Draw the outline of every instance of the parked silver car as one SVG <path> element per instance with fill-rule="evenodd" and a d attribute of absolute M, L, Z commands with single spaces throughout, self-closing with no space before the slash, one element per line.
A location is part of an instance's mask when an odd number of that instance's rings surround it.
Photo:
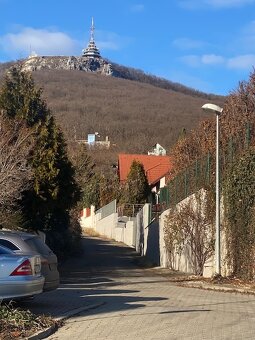
<path fill-rule="evenodd" d="M 19 231 L 1 230 L 0 233 L 0 245 L 10 249 L 17 254 L 29 254 L 33 255 L 36 254 L 40 254 L 41 258 L 41 270 L 42 274 L 45 278 L 45 281 L 43 289 L 44 291 L 55 290 L 59 285 L 59 281 L 58 262 L 57 257 L 47 245 L 43 241 L 38 235 L 28 233 Z"/>
<path fill-rule="evenodd" d="M 0 246 L 0 300 L 7 300 L 16 299 L 33 296 L 42 292 L 45 278 L 41 274 L 41 260 L 40 255 L 18 255 L 8 249 L 4 247 Z"/>

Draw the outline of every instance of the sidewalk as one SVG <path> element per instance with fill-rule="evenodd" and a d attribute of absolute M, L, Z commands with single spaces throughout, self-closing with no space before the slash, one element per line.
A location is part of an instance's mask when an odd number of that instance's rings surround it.
<path fill-rule="evenodd" d="M 221 277 L 217 279 L 215 278 L 206 278 L 176 271 L 166 268 L 157 267 L 151 269 L 156 273 L 163 276 L 169 280 L 169 282 L 174 283 L 178 285 L 183 287 L 196 288 L 208 290 L 213 290 L 229 292 L 235 292 L 247 294 L 251 294 L 255 295 L 255 282 L 246 282 L 236 278 L 227 278 Z"/>
<path fill-rule="evenodd" d="M 62 282 L 57 290 L 52 291 L 41 294 L 36 297 L 31 301 L 25 301 L 20 303 L 20 308 L 30 310 L 33 314 L 43 316 L 41 315 L 49 316 L 60 322 L 60 323 L 54 325 L 46 329 L 42 329 L 33 335 L 28 337 L 27 340 L 38 340 L 43 339 L 48 337 L 56 331 L 59 325 L 61 325 L 61 321 L 63 321 L 79 313 L 97 308 L 103 305 L 105 301 L 97 301 L 93 298 L 86 296 L 85 288 L 88 283 L 83 282 L 79 284 L 71 284 L 67 279 L 63 278 L 61 280 Z"/>
<path fill-rule="evenodd" d="M 181 272 L 167 268 L 157 267 L 153 267 L 149 261 L 145 257 L 141 257 L 137 256 L 135 262 L 140 268 L 144 268 L 146 272 L 152 271 L 152 273 L 165 277 L 169 282 L 174 283 L 180 286 L 185 287 L 196 288 L 208 290 L 212 290 L 232 292 L 237 292 L 247 294 L 255 294 L 255 281 L 246 282 L 240 279 L 234 278 L 221 277 L 217 278 L 207 278 L 199 276 L 192 274 Z"/>
<path fill-rule="evenodd" d="M 116 242 L 111 240 L 104 240 L 97 238 L 91 238 L 84 240 L 85 254 L 78 258 L 71 259 L 61 266 L 61 285 L 57 290 L 44 293 L 38 296 L 31 302 L 22 303 L 21 308 L 28 309 L 34 314 L 50 316 L 57 320 L 63 320 L 87 310 L 99 307 L 106 303 L 107 299 L 101 295 L 111 288 L 113 292 L 116 285 L 125 285 L 128 276 L 146 279 L 158 276 L 170 285 L 211 290 L 234 292 L 250 294 L 255 294 L 255 283 L 245 284 L 239 280 L 233 280 L 223 279 L 219 281 L 199 277 L 159 267 L 154 268 L 146 266 L 146 262 L 135 253 L 134 250 Z M 37 340 L 50 335 L 56 330 L 50 329 L 39 333 L 29 339 Z"/>
<path fill-rule="evenodd" d="M 38 296 L 31 302 L 22 303 L 22 307 L 29 309 L 35 314 L 42 315 L 42 314 L 51 316 L 57 320 L 64 319 L 81 311 L 88 309 L 94 308 L 98 306 L 98 300 L 88 295 L 88 290 L 92 289 L 103 282 L 103 278 L 80 278 L 80 280 L 71 279 L 67 277 L 61 280 L 62 282 L 60 286 L 56 291 L 47 292 Z M 234 280 L 223 278 L 219 281 L 179 272 L 164 268 L 157 267 L 155 268 L 140 268 L 140 269 L 144 270 L 144 275 L 156 275 L 163 276 L 168 282 L 179 286 L 193 288 L 231 292 L 237 292 L 247 294 L 255 294 L 255 283 L 245 283 L 238 279 Z"/>

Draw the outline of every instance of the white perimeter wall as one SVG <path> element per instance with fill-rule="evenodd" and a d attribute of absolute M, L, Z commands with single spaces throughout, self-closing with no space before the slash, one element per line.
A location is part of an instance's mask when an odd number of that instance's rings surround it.
<path fill-rule="evenodd" d="M 114 213 L 104 218 L 101 218 L 101 213 L 95 213 L 95 210 L 93 206 L 91 206 L 91 215 L 88 217 L 83 217 L 79 220 L 84 233 L 86 228 L 91 228 L 101 235 L 115 240 L 126 244 L 132 247 L 135 247 L 136 223 L 136 218 L 122 218 L 123 221 L 121 222 L 118 221 L 118 214 Z"/>
<path fill-rule="evenodd" d="M 115 240 L 119 242 L 122 242 L 129 246 L 134 247 L 140 255 L 144 256 L 148 253 L 152 254 L 155 249 L 147 249 L 151 244 L 154 248 L 153 242 L 148 242 L 148 238 L 150 229 L 150 208 L 150 204 L 145 204 L 142 210 L 137 215 L 135 218 L 118 218 L 117 212 L 101 219 L 101 213 L 95 214 L 95 208 L 91 206 L 91 216 L 87 217 L 82 217 L 80 222 L 82 228 L 92 228 L 101 235 Z M 165 244 L 164 235 L 165 216 L 169 214 L 170 210 L 165 210 L 159 218 L 159 258 L 160 266 L 166 268 L 173 268 L 173 269 L 188 273 L 192 273 L 192 267 L 190 262 L 190 258 L 192 255 L 188 247 L 185 248 L 181 255 L 176 252 L 172 260 L 170 261 Z M 214 275 L 215 271 L 215 267 L 214 256 L 205 263 L 203 275 L 206 277 L 210 277 Z M 222 233 L 221 245 L 222 255 L 222 276 L 230 274 L 226 264 L 225 257 L 225 243 L 224 234 Z"/>
<path fill-rule="evenodd" d="M 191 250 L 188 246 L 184 247 L 182 254 L 180 255 L 176 252 L 171 260 L 169 258 L 165 243 L 164 236 L 164 228 L 166 216 L 170 213 L 170 208 L 169 210 L 164 211 L 160 217 L 159 231 L 160 249 L 160 266 L 166 268 L 173 268 L 173 269 L 188 273 L 194 273 L 192 268 L 190 259 L 192 256 Z M 221 229 L 221 271 L 222 276 L 226 276 L 230 274 L 230 269 L 227 265 L 226 260 L 226 249 L 224 233 Z M 204 266 L 203 277 L 212 277 L 215 273 L 215 253 L 211 258 L 207 260 Z M 192 195 L 178 204 L 177 207 L 184 203 L 186 201 L 191 199 L 195 202 L 195 197 L 196 196 Z M 224 214 L 223 210 L 223 206 L 221 204 L 221 222 L 223 219 Z"/>

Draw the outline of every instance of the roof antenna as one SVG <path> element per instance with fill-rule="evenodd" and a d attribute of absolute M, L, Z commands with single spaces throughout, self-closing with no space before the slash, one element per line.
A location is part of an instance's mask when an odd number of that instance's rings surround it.
<path fill-rule="evenodd" d="M 90 41 L 94 41 L 94 29 L 95 31 L 94 20 L 92 16 L 91 30 L 90 33 Z"/>

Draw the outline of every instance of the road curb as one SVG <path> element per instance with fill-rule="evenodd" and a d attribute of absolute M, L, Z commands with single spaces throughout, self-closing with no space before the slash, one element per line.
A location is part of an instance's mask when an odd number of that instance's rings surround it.
<path fill-rule="evenodd" d="M 100 302 L 102 303 L 98 303 L 92 304 L 88 306 L 80 307 L 69 311 L 60 316 L 61 317 L 54 318 L 55 321 L 63 321 L 69 318 L 70 317 L 80 313 L 88 310 L 95 309 L 105 304 L 105 302 Z M 39 331 L 33 335 L 25 339 L 29 340 L 40 340 L 50 336 L 51 335 L 56 332 L 58 328 L 57 324 L 55 324 L 49 327 L 49 328 Z"/>
<path fill-rule="evenodd" d="M 54 333 L 57 329 L 58 328 L 56 324 L 52 326 L 51 326 L 48 328 L 44 330 L 38 332 L 31 336 L 26 339 L 28 340 L 40 340 L 45 338 L 49 336 Z"/>
<path fill-rule="evenodd" d="M 183 287 L 190 288 L 196 288 L 205 290 L 209 290 L 223 292 L 233 293 L 237 293 L 246 294 L 255 295 L 255 291 L 248 288 L 244 288 L 236 287 L 232 286 L 232 287 L 218 285 L 218 286 L 205 283 L 196 283 L 194 282 L 190 283 L 186 283 L 182 282 L 184 283 L 178 283 L 178 285 Z"/>

